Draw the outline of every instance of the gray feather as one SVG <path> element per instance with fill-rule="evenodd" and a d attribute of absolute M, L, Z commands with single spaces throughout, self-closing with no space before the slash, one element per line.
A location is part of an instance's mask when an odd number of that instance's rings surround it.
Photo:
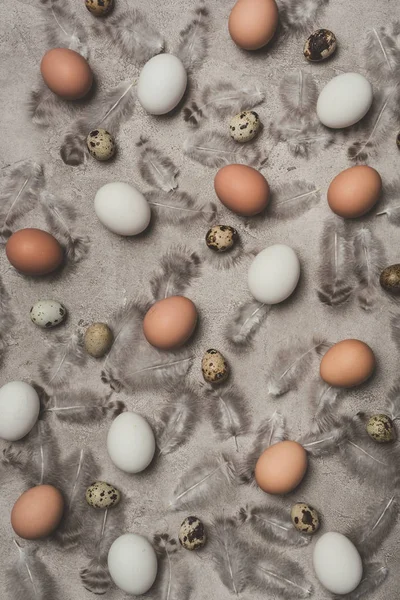
<path fill-rule="evenodd" d="M 360 583 L 354 591 L 347 595 L 334 596 L 335 600 L 359 600 L 365 596 L 369 596 L 375 592 L 386 579 L 388 575 L 388 570 L 385 565 L 378 563 L 364 563 L 363 568 L 363 577 Z"/>
<path fill-rule="evenodd" d="M 380 549 L 382 543 L 394 529 L 399 515 L 399 506 L 397 497 L 394 495 L 384 497 L 384 500 L 369 506 L 362 511 L 362 517 L 359 523 L 353 526 L 348 533 L 348 535 L 357 548 L 364 560 L 372 558 Z"/>
<path fill-rule="evenodd" d="M 75 112 L 76 107 L 67 102 L 49 90 L 49 89 L 44 83 L 40 82 L 35 87 L 30 93 L 27 104 L 28 111 L 32 121 L 36 125 L 42 127 L 47 127 L 51 125 L 59 125 L 60 121 L 61 115 L 69 117 Z"/>
<path fill-rule="evenodd" d="M 386 215 L 389 222 L 396 226 L 400 226 L 400 180 L 395 180 L 390 183 L 384 183 L 383 188 L 383 197 L 384 205 L 383 210 L 380 210 L 380 212 L 376 213 L 376 216 Z"/>
<path fill-rule="evenodd" d="M 360 307 L 367 311 L 375 308 L 379 295 L 380 286 L 379 281 L 380 274 L 386 263 L 384 247 L 381 241 L 373 234 L 371 230 L 365 227 L 361 227 L 354 235 L 354 246 L 355 270 L 359 285 L 357 295 L 359 301 Z"/>
<path fill-rule="evenodd" d="M 311 382 L 310 387 L 309 395 L 313 408 L 314 413 L 313 420 L 312 431 L 315 432 L 324 431 L 332 425 L 336 415 L 334 413 L 339 400 L 342 399 L 343 394 L 343 390 L 329 385 L 320 379 L 317 379 Z"/>
<path fill-rule="evenodd" d="M 145 197 L 158 217 L 168 223 L 179 224 L 197 220 L 201 220 L 207 223 L 214 221 L 216 214 L 216 206 L 213 202 L 206 205 L 201 203 L 186 192 L 176 191 L 168 193 L 157 191 L 145 192 Z"/>
<path fill-rule="evenodd" d="M 139 142 L 135 145 L 141 149 L 141 151 L 138 163 L 140 173 L 142 177 L 150 186 L 158 188 L 166 192 L 169 192 L 176 189 L 178 186 L 176 179 L 178 173 L 178 169 L 170 158 L 164 155 L 156 148 L 150 145 L 148 140 L 141 135 Z"/>
<path fill-rule="evenodd" d="M 264 546 L 259 552 L 254 564 L 255 580 L 254 578 L 253 585 L 264 592 L 274 593 L 286 599 L 293 599 L 297 600 L 311 596 L 313 590 L 312 586 L 305 578 L 303 569 L 296 563 L 280 553 Z"/>
<path fill-rule="evenodd" d="M 60 593 L 56 585 L 55 580 L 50 574 L 45 564 L 38 555 L 39 546 L 29 543 L 23 547 L 15 540 L 13 540 L 17 550 L 18 554 L 17 558 L 12 558 L 13 564 L 5 568 L 5 585 L 7 593 L 12 600 L 47 600 L 58 597 Z"/>
<path fill-rule="evenodd" d="M 239 348 L 247 345 L 251 345 L 255 335 L 260 328 L 269 313 L 271 305 L 263 304 L 255 300 L 251 300 L 244 303 L 238 307 L 228 321 L 225 330 L 225 334 L 229 342 Z"/>
<path fill-rule="evenodd" d="M 205 6 L 203 1 L 201 0 L 198 6 L 194 11 L 194 16 L 184 29 L 179 32 L 179 43 L 175 54 L 182 62 L 187 70 L 190 71 L 201 66 L 207 56 L 208 46 L 209 12 Z"/>
<path fill-rule="evenodd" d="M 400 420 L 400 381 L 396 381 L 394 385 L 390 389 L 387 394 L 386 407 L 387 413 L 392 420 Z M 400 344 L 400 338 L 399 340 L 399 346 Z"/>
<path fill-rule="evenodd" d="M 279 92 L 282 105 L 287 114 L 294 118 L 303 118 L 312 115 L 315 111 L 318 94 L 317 87 L 312 75 L 305 73 L 301 70 L 284 75 L 279 87 Z"/>
<path fill-rule="evenodd" d="M 230 137 L 214 131 L 210 130 L 208 131 L 200 131 L 192 135 L 184 141 L 183 148 L 184 154 L 193 160 L 209 167 L 221 167 L 228 164 L 235 163 L 240 163 L 252 166 L 260 167 L 267 161 L 261 152 L 253 147 L 244 148 Z"/>
<path fill-rule="evenodd" d="M 289 32 L 296 32 L 309 33 L 309 28 L 313 26 L 315 20 L 319 15 L 328 3 L 329 0 L 297 0 L 295 3 L 290 0 L 282 0 L 279 4 L 279 9 L 280 19 L 282 23 L 283 29 Z"/>
<path fill-rule="evenodd" d="M 280 544 L 298 547 L 302 547 L 308 545 L 311 540 L 311 536 L 303 535 L 296 530 L 290 518 L 290 511 L 281 507 L 266 506 L 264 505 L 251 505 L 240 509 L 239 516 L 239 520 L 243 523 L 247 523 L 252 527 L 253 531 L 260 535 L 268 543 L 272 541 Z"/>
<path fill-rule="evenodd" d="M 316 206 L 320 200 L 320 190 L 314 185 L 302 180 L 295 181 L 283 184 L 274 188 L 268 208 L 268 216 L 281 220 L 286 220 L 293 219 L 304 214 Z"/>
<path fill-rule="evenodd" d="M 69 11 L 64 3 L 53 1 L 44 9 L 44 15 L 45 19 L 44 26 L 48 43 L 50 48 L 65 47 L 81 54 L 84 58 L 88 58 L 89 51 L 86 41 L 86 34 L 80 20 L 76 16 L 75 11 Z"/>
<path fill-rule="evenodd" d="M 377 81 L 394 80 L 398 79 L 400 75 L 400 25 L 398 20 L 387 26 L 383 26 L 375 28 L 368 32 L 364 49 L 365 61 L 369 72 Z"/>
<path fill-rule="evenodd" d="M 153 539 L 153 546 L 157 554 L 160 558 L 158 574 L 155 584 L 151 590 L 151 598 L 155 600 L 189 600 L 192 589 L 192 583 L 190 569 L 181 561 L 176 557 L 178 548 L 176 540 L 167 534 L 156 534 Z"/>
<path fill-rule="evenodd" d="M 126 409 L 125 403 L 119 400 L 110 400 L 110 395 L 101 395 L 87 388 L 79 389 L 60 389 L 54 394 L 51 395 L 44 411 L 43 415 L 54 415 L 61 421 L 72 423 L 86 424 L 101 421 L 105 418 L 114 418 Z"/>
<path fill-rule="evenodd" d="M 323 430 L 311 431 L 300 438 L 298 441 L 311 456 L 318 457 L 328 454 L 330 455 L 343 446 L 348 444 L 349 432 L 350 425 L 347 419 L 342 417 L 339 422 L 341 423 L 335 422 L 328 428 L 323 428 Z"/>
<path fill-rule="evenodd" d="M 181 383 L 174 387 L 171 391 L 168 400 L 168 404 L 164 407 L 156 421 L 157 444 L 161 455 L 166 455 L 172 453 L 188 440 L 191 436 L 197 422 L 197 418 L 199 398 L 198 395 L 193 388 Z"/>
<path fill-rule="evenodd" d="M 83 349 L 83 340 L 82 335 L 78 332 L 73 332 L 56 336 L 53 342 L 49 344 L 49 348 L 42 360 L 39 366 L 39 373 L 44 383 L 48 386 L 54 388 L 61 387 L 70 380 L 72 372 L 77 368 L 81 368 L 85 364 L 87 357 Z"/>
<path fill-rule="evenodd" d="M 331 132 L 327 131 L 320 123 L 307 118 L 301 119 L 294 117 L 290 113 L 285 115 L 278 120 L 271 123 L 269 129 L 271 135 L 277 142 L 285 142 L 291 154 L 296 157 L 309 158 L 311 154 L 327 148 L 333 144 L 335 139 Z"/>
<path fill-rule="evenodd" d="M 211 386 L 206 386 L 205 391 L 208 402 L 212 426 L 220 439 L 225 440 L 233 436 L 237 448 L 237 436 L 245 434 L 248 432 L 250 425 L 250 419 L 248 405 L 243 392 L 233 385 L 229 385 L 228 387 L 222 386 L 215 388 Z"/>
<path fill-rule="evenodd" d="M 153 299 L 156 301 L 172 296 L 176 296 L 183 295 L 193 280 L 199 277 L 201 269 L 200 260 L 196 253 L 183 246 L 172 246 L 163 256 L 160 261 L 160 265 L 156 272 L 150 279 L 150 286 Z"/>

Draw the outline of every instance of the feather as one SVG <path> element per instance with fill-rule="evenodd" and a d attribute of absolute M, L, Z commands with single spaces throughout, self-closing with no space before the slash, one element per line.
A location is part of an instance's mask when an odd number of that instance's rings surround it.
<path fill-rule="evenodd" d="M 311 74 L 304 73 L 300 68 L 300 70 L 286 74 L 281 81 L 279 88 L 279 93 L 282 105 L 287 115 L 293 118 L 303 118 L 313 114 L 315 110 L 318 94 L 317 86 Z"/>
<path fill-rule="evenodd" d="M 316 206 L 320 200 L 320 189 L 317 189 L 315 185 L 302 180 L 297 180 L 276 187 L 273 191 L 271 199 L 268 208 L 268 217 L 273 217 L 280 220 L 286 220 L 293 219 L 307 212 Z"/>
<path fill-rule="evenodd" d="M 364 49 L 365 62 L 369 72 L 377 81 L 390 80 L 395 80 L 399 78 L 400 74 L 400 33 L 399 22 L 397 21 L 386 27 L 382 26 L 378 28 L 374 28 L 368 32 Z"/>
<path fill-rule="evenodd" d="M 362 556 L 364 560 L 372 558 L 379 550 L 383 541 L 384 541 L 395 527 L 399 513 L 399 507 L 397 498 L 392 495 L 362 511 L 362 517 L 359 523 L 351 528 L 348 535 L 355 545 Z"/>
<path fill-rule="evenodd" d="M 213 492 L 220 491 L 221 487 L 221 482 L 226 481 L 231 484 L 234 476 L 233 466 L 230 460 L 224 454 L 203 458 L 201 462 L 192 467 L 181 476 L 175 488 L 169 503 L 169 508 L 173 510 L 181 510 L 185 509 L 187 505 L 194 505 L 199 506 L 205 502 L 209 502 Z"/>
<path fill-rule="evenodd" d="M 250 425 L 250 419 L 248 405 L 243 392 L 233 385 L 214 388 L 211 386 L 206 386 L 205 391 L 208 402 L 211 420 L 213 428 L 221 440 L 226 440 L 233 436 L 238 451 L 237 436 L 245 434 L 248 432 Z"/>
<path fill-rule="evenodd" d="M 400 314 L 392 314 L 390 322 L 391 326 L 391 337 L 398 351 L 400 351 Z"/>
<path fill-rule="evenodd" d="M 279 9 L 280 19 L 285 30 L 296 32 L 308 33 L 310 26 L 312 26 L 317 16 L 327 4 L 329 0 L 298 0 L 294 2 L 290 0 L 282 0 L 279 4 Z"/>
<path fill-rule="evenodd" d="M 241 263 L 243 259 L 249 256 L 254 256 L 260 251 L 256 248 L 252 248 L 249 246 L 244 247 L 242 240 L 237 236 L 233 247 L 225 251 L 215 251 L 204 244 L 204 239 L 201 239 L 201 244 L 200 255 L 202 260 L 218 270 L 227 270 L 235 267 Z M 207 241 L 208 232 L 205 237 Z"/>
<path fill-rule="evenodd" d="M 64 163 L 71 166 L 78 166 L 84 163 L 87 157 L 87 152 L 86 139 L 92 128 L 92 123 L 86 119 L 80 118 L 74 122 L 64 136 L 60 151 L 60 155 Z"/>
<path fill-rule="evenodd" d="M 51 125 L 59 125 L 60 121 L 60 113 L 70 117 L 76 107 L 70 103 L 65 102 L 65 100 L 57 96 L 52 92 L 42 83 L 38 83 L 35 89 L 31 90 L 27 104 L 28 111 L 32 121 L 36 125 L 42 127 L 47 127 Z"/>
<path fill-rule="evenodd" d="M 86 450 L 76 450 L 69 456 L 63 464 L 62 468 L 64 475 L 64 485 L 63 485 L 65 504 L 65 508 L 63 518 L 53 537 L 56 542 L 65 549 L 70 549 L 76 547 L 79 543 L 82 533 L 86 510 L 85 491 L 92 481 L 96 480 L 99 475 L 99 469 L 91 452 Z"/>
<path fill-rule="evenodd" d="M 108 569 L 107 560 L 109 550 L 113 541 L 124 532 L 124 523 L 123 502 L 115 507 L 101 511 L 91 511 L 91 519 L 87 519 L 83 540 L 87 555 L 90 560 L 86 567 L 80 568 L 80 575 L 81 581 L 85 589 L 95 594 L 103 594 L 107 592 L 112 582 Z"/>
<path fill-rule="evenodd" d="M 255 532 L 265 539 L 268 543 L 272 541 L 285 545 L 295 546 L 299 547 L 306 546 L 311 540 L 310 536 L 300 534 L 294 527 L 291 520 L 289 512 L 285 509 L 278 507 L 259 505 L 251 505 L 253 506 L 241 507 L 239 514 L 239 520 L 243 523 L 249 524 Z"/>
<path fill-rule="evenodd" d="M 171 246 L 168 251 L 163 255 L 160 261 L 160 265 L 156 272 L 150 279 L 150 286 L 153 299 L 156 301 L 172 296 L 183 295 L 193 280 L 199 277 L 201 268 L 199 256 L 183 246 Z"/>
<path fill-rule="evenodd" d="M 396 226 L 400 226 L 400 180 L 396 180 L 388 184 L 389 183 L 385 183 L 383 187 L 383 198 L 385 203 L 384 208 L 380 212 L 376 213 L 376 216 L 386 215 L 389 222 Z"/>
<path fill-rule="evenodd" d="M 45 384 L 54 388 L 62 386 L 70 380 L 71 374 L 75 368 L 84 366 L 86 359 L 86 355 L 83 350 L 82 340 L 82 336 L 78 331 L 71 334 L 64 334 L 56 336 L 55 340 L 51 343 L 49 348 L 39 366 L 39 373 Z"/>
<path fill-rule="evenodd" d="M 225 334 L 229 342 L 238 347 L 243 347 L 252 343 L 254 337 L 269 313 L 271 305 L 263 304 L 255 300 L 250 300 L 240 305 L 229 319 L 226 326 Z"/>
<path fill-rule="evenodd" d="M 341 595 L 339 596 L 334 596 L 335 600 L 358 600 L 363 597 L 374 593 L 377 588 L 385 581 L 388 575 L 388 571 L 387 567 L 379 563 L 367 563 L 363 565 L 363 578 L 355 590 L 346 596 Z"/>
<path fill-rule="evenodd" d="M 88 47 L 86 43 L 86 34 L 84 29 L 81 24 L 80 20 L 75 17 L 75 12 L 69 12 L 65 7 L 65 3 L 53 1 L 45 12 L 46 19 L 45 24 L 45 28 L 48 44 L 50 48 L 61 47 L 65 47 L 77 52 L 87 59 L 89 54 Z"/>
<path fill-rule="evenodd" d="M 6 337 L 15 322 L 15 317 L 12 311 L 11 306 L 11 299 L 8 293 L 3 281 L 0 276 L 0 367 L 4 359 L 5 353 L 7 348 Z"/>
<path fill-rule="evenodd" d="M 321 302 L 330 306 L 337 306 L 347 301 L 353 292 L 355 284 L 351 281 L 352 269 L 354 261 L 351 242 L 347 238 L 343 221 L 338 219 L 327 219 L 325 222 L 321 240 L 321 264 L 319 268 L 319 277 L 320 283 L 317 293 L 318 297 Z"/>
<path fill-rule="evenodd" d="M 348 443 L 349 431 L 349 421 L 343 417 L 340 424 L 334 422 L 333 426 L 328 429 L 323 428 L 323 431 L 312 431 L 300 438 L 299 442 L 310 455 L 314 457 L 319 457 L 328 454 L 330 455 L 338 449 L 339 445 Z"/>
<path fill-rule="evenodd" d="M 341 399 L 343 390 L 329 385 L 320 379 L 316 379 L 311 383 L 309 395 L 314 406 L 314 413 L 312 429 L 314 433 L 326 430 L 326 427 L 330 427 L 333 423 L 334 417 L 333 411 L 340 399 Z"/>
<path fill-rule="evenodd" d="M 143 64 L 155 55 L 163 51 L 164 47 L 164 41 L 162 37 L 149 23 L 145 15 L 140 11 L 134 8 L 110 17 L 105 20 L 100 20 L 91 27 L 94 34 L 100 37 L 102 41 L 108 37 L 110 47 L 117 47 L 124 59 L 129 63 L 134 62 L 138 65 Z"/>
<path fill-rule="evenodd" d="M 240 163 L 253 166 L 260 168 L 266 162 L 266 158 L 262 156 L 261 152 L 253 148 L 243 148 L 244 145 L 237 144 L 232 138 L 214 131 L 209 130 L 195 133 L 185 140 L 183 147 L 184 154 L 193 160 L 209 167 L 221 167 L 228 164 L 235 163 Z"/>
<path fill-rule="evenodd" d="M 157 579 L 154 588 L 152 588 L 152 597 L 156 600 L 189 600 L 192 587 L 190 572 L 184 564 L 180 563 L 177 565 L 173 560 L 178 548 L 176 540 L 172 538 L 167 534 L 156 534 L 153 539 L 153 546 L 157 554 L 161 559 Z"/>
<path fill-rule="evenodd" d="M 201 91 L 197 99 L 193 100 L 188 107 L 185 107 L 183 111 L 184 120 L 191 126 L 198 127 L 202 119 L 208 117 L 208 110 L 210 109 L 222 118 L 234 115 L 244 110 L 251 110 L 262 102 L 265 97 L 264 93 L 259 89 L 258 84 L 249 84 L 239 87 L 233 83 L 221 81 L 207 86 Z"/>
<path fill-rule="evenodd" d="M 282 395 L 295 388 L 307 372 L 315 358 L 321 356 L 326 351 L 330 344 L 325 340 L 315 336 L 311 338 L 303 338 L 299 339 L 289 338 L 280 347 L 271 365 L 267 378 L 267 386 L 268 394 L 275 398 Z"/>
<path fill-rule="evenodd" d="M 214 566 L 224 586 L 232 593 L 238 596 L 244 591 L 251 581 L 252 571 L 252 557 L 247 544 L 237 535 L 238 524 L 234 519 L 223 516 L 217 518 L 212 522 L 210 530 L 213 532 L 210 549 Z"/>
<path fill-rule="evenodd" d="M 46 566 L 43 562 L 37 555 L 39 547 L 38 545 L 29 544 L 23 547 L 15 540 L 13 540 L 18 552 L 18 557 L 11 566 L 5 569 L 5 586 L 10 598 L 14 600 L 47 600 L 50 598 L 55 598 L 59 596 L 59 591 L 56 586 L 55 580 L 50 574 Z"/>
<path fill-rule="evenodd" d="M 139 142 L 135 145 L 140 148 L 141 152 L 138 163 L 140 173 L 142 177 L 150 186 L 158 188 L 166 192 L 169 192 L 176 189 L 178 185 L 176 178 L 178 174 L 178 169 L 169 157 L 165 156 L 155 147 L 150 145 L 148 139 L 141 135 Z"/>
<path fill-rule="evenodd" d="M 89 245 L 89 237 L 73 232 L 73 224 L 77 218 L 77 212 L 73 206 L 57 199 L 51 194 L 47 192 L 43 192 L 40 198 L 40 202 L 45 216 L 46 222 L 52 233 L 63 241 L 68 262 L 75 264 L 81 260 L 85 256 L 88 251 Z"/>
<path fill-rule="evenodd" d="M 320 123 L 296 118 L 289 114 L 283 116 L 280 120 L 270 123 L 269 132 L 274 139 L 279 142 L 286 142 L 290 153 L 296 157 L 309 158 L 312 152 L 327 148 L 333 144 L 335 139 L 332 133 L 326 130 Z"/>
<path fill-rule="evenodd" d="M 171 390 L 170 398 L 167 405 L 163 409 L 160 415 L 156 421 L 157 444 L 161 455 L 166 455 L 172 453 L 190 438 L 197 421 L 198 396 L 192 387 L 189 387 L 185 384 L 180 383 Z"/>
<path fill-rule="evenodd" d="M 305 579 L 303 570 L 298 564 L 288 559 L 280 553 L 273 551 L 269 548 L 264 547 L 258 553 L 258 558 L 254 562 L 253 566 L 255 577 L 252 584 L 264 592 L 275 593 L 284 598 L 289 599 L 293 598 L 296 600 L 309 597 L 313 590 L 312 585 Z"/>
<path fill-rule="evenodd" d="M 379 281 L 380 274 L 386 262 L 384 247 L 381 241 L 375 237 L 371 230 L 365 227 L 362 227 L 355 233 L 354 242 L 355 272 L 359 283 L 357 295 L 359 301 L 360 307 L 367 311 L 374 308 L 378 297 L 380 296 L 379 291 L 380 288 Z"/>
<path fill-rule="evenodd" d="M 119 400 L 110 400 L 110 394 L 100 396 L 98 393 L 88 389 L 63 389 L 58 391 L 50 397 L 43 414 L 49 413 L 55 415 L 59 420 L 71 423 L 87 424 L 103 420 L 105 418 L 114 418 L 126 409 L 125 403 Z"/>
<path fill-rule="evenodd" d="M 260 424 L 256 432 L 252 446 L 245 458 L 240 461 L 237 470 L 238 479 L 240 483 L 247 483 L 254 482 L 254 471 L 256 463 L 259 457 L 264 450 L 274 444 L 286 438 L 285 423 L 284 417 L 279 413 L 275 411 L 273 415 Z"/>
<path fill-rule="evenodd" d="M 164 219 L 168 223 L 179 224 L 197 220 L 203 220 L 208 223 L 214 221 L 216 214 L 216 206 L 213 202 L 206 205 L 201 204 L 186 192 L 175 191 L 170 193 L 155 191 L 145 192 L 145 196 L 152 209 L 160 219 Z"/>
<path fill-rule="evenodd" d="M 192 19 L 179 34 L 179 43 L 175 54 L 180 59 L 187 70 L 190 71 L 201 66 L 207 56 L 208 46 L 209 12 L 205 6 L 202 0 L 194 11 L 194 15 Z"/>
<path fill-rule="evenodd" d="M 36 202 L 38 202 L 40 192 L 44 185 L 44 178 L 42 166 L 31 161 L 27 161 L 13 168 L 7 178 L 0 194 L 0 242 L 5 243 L 12 233 L 11 228 L 18 218 L 33 209 Z"/>
<path fill-rule="evenodd" d="M 390 389 L 387 395 L 386 405 L 387 413 L 393 421 L 396 420 L 400 420 L 400 382 L 396 381 L 394 385 Z"/>
<path fill-rule="evenodd" d="M 356 162 L 366 162 L 370 157 L 375 155 L 381 143 L 386 141 L 388 136 L 397 125 L 397 118 L 396 113 L 398 98 L 398 84 L 394 88 L 390 89 L 383 94 L 378 92 L 375 96 L 374 100 L 373 107 L 365 121 L 366 127 L 366 131 L 362 139 L 352 143 L 349 147 L 347 151 L 348 158 Z"/>

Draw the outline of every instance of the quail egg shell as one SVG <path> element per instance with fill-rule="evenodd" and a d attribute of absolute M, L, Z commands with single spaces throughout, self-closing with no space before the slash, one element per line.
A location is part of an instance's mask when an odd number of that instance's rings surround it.
<path fill-rule="evenodd" d="M 201 366 L 203 377 L 209 383 L 220 383 L 226 380 L 229 374 L 229 367 L 223 355 L 218 350 L 212 349 L 208 349 L 203 356 Z"/>
<path fill-rule="evenodd" d="M 230 123 L 230 134 L 233 139 L 238 142 L 243 143 L 250 141 L 256 136 L 260 128 L 261 123 L 258 114 L 254 111 L 243 111 L 233 117 Z"/>
<path fill-rule="evenodd" d="M 309 37 L 306 41 L 303 52 L 306 59 L 312 62 L 318 62 L 326 59 L 332 55 L 335 51 L 337 46 L 336 37 L 332 31 L 325 29 L 319 29 L 309 36 Z"/>
<path fill-rule="evenodd" d="M 96 16 L 103 16 L 109 13 L 113 8 L 114 4 L 114 0 L 85 0 L 86 7 L 90 12 Z"/>
<path fill-rule="evenodd" d="M 104 129 L 98 128 L 99 129 L 92 130 L 87 137 L 86 143 L 90 154 L 96 159 L 100 161 L 106 161 L 110 159 L 114 156 L 116 148 L 115 141 L 112 135 Z"/>
<path fill-rule="evenodd" d="M 367 424 L 367 432 L 370 437 L 375 441 L 379 443 L 384 443 L 393 441 L 396 437 L 394 425 L 392 420 L 387 415 L 383 414 L 377 414 L 370 418 Z"/>
<path fill-rule="evenodd" d="M 84 346 L 87 353 L 95 358 L 99 358 L 105 355 L 111 348 L 113 341 L 113 333 L 107 324 L 99 322 L 101 323 L 94 323 L 87 328 L 84 337 Z"/>
<path fill-rule="evenodd" d="M 67 310 L 62 304 L 55 300 L 40 300 L 31 307 L 30 312 L 30 317 L 32 322 L 41 328 L 48 329 L 56 326 L 63 322 L 67 314 Z"/>
<path fill-rule="evenodd" d="M 114 507 L 120 502 L 121 496 L 120 492 L 115 487 L 108 483 L 103 481 L 96 481 L 89 486 L 86 491 L 86 502 L 92 507 L 98 509 L 104 509 Z"/>
<path fill-rule="evenodd" d="M 216 252 L 224 252 L 231 249 L 235 244 L 238 238 L 238 233 L 233 227 L 224 225 L 217 225 L 209 229 L 206 235 L 206 243 L 208 247 L 212 250 Z"/>
<path fill-rule="evenodd" d="M 393 294 L 400 294 L 400 264 L 394 264 L 387 267 L 381 272 L 380 279 L 380 285 L 384 290 Z"/>
<path fill-rule="evenodd" d="M 291 513 L 291 517 L 294 527 L 299 531 L 306 534 L 313 534 L 318 530 L 320 525 L 320 521 L 318 513 L 314 508 L 309 505 L 305 503 L 297 503 L 292 506 Z"/>
<path fill-rule="evenodd" d="M 196 550 L 203 547 L 206 542 L 206 535 L 203 523 L 195 516 L 189 516 L 182 522 L 179 533 L 179 540 L 182 547 L 188 550 Z"/>

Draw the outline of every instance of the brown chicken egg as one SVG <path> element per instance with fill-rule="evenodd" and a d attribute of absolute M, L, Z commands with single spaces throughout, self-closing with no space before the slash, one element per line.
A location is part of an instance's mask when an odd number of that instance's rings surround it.
<path fill-rule="evenodd" d="M 356 218 L 362 216 L 371 210 L 379 199 L 382 188 L 382 182 L 380 174 L 373 168 L 366 165 L 358 165 L 349 168 L 338 174 L 332 181 L 328 189 L 327 197 L 329 206 L 333 212 L 342 217 L 347 218 Z"/>
<path fill-rule="evenodd" d="M 272 445 L 265 450 L 258 459 L 255 469 L 255 478 L 258 485 L 262 490 L 270 494 L 285 494 L 290 492 L 298 486 L 306 473 L 308 461 L 306 452 L 302 445 L 294 441 L 285 440 Z"/>
<path fill-rule="evenodd" d="M 85 96 L 91 88 L 93 80 L 93 74 L 87 61 L 78 53 L 72 50 L 65 48 L 53 48 L 43 56 L 40 67 L 43 80 L 52 92 L 68 100 L 76 100 Z"/>
<path fill-rule="evenodd" d="M 61 493 L 54 487 L 50 485 L 39 485 L 29 489 L 18 498 L 13 507 L 11 514 L 11 525 L 16 534 L 22 538 L 31 540 L 45 537 L 51 534 L 58 526 L 62 517 L 64 508 L 64 501 Z"/>
<path fill-rule="evenodd" d="M 241 48 L 247 50 L 256 50 L 266 45 L 273 37 L 277 28 L 278 22 L 278 9 L 275 0 L 238 0 L 231 11 L 229 18 L 228 27 L 230 35 L 235 44 Z"/>
<path fill-rule="evenodd" d="M 8 240 L 6 246 L 6 254 L 9 261 L 18 271 L 24 274 L 36 276 L 49 274 L 60 266 L 63 260 L 63 251 L 61 246 L 54 236 L 47 232 L 36 228 L 27 228 L 16 231 Z"/>
<path fill-rule="evenodd" d="M 222 204 L 235 213 L 244 216 L 253 216 L 262 212 L 268 204 L 270 192 L 269 184 L 263 175 L 257 170 L 249 166 L 238 164 L 232 164 L 221 168 L 217 173 L 214 180 L 214 187 L 217 195 Z"/>
<path fill-rule="evenodd" d="M 371 377 L 376 365 L 375 357 L 371 348 L 365 343 L 356 339 L 346 339 L 335 344 L 326 352 L 321 361 L 320 366 L 320 375 L 323 380 L 330 385 L 343 388 L 350 388 L 361 384 Z"/>
<path fill-rule="evenodd" d="M 149 343 L 159 349 L 168 350 L 178 348 L 184 344 L 191 336 L 195 329 L 197 321 L 197 311 L 193 302 L 187 298 L 182 296 L 171 296 L 155 303 L 145 315 L 143 323 L 143 333 Z"/>

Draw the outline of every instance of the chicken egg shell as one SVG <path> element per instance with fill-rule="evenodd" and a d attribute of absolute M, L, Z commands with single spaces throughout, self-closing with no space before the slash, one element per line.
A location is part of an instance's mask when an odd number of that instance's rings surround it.
<path fill-rule="evenodd" d="M 151 462 L 153 458 L 155 450 L 155 440 L 153 432 L 149 424 L 141 415 L 133 412 L 123 412 L 114 419 L 109 429 L 107 439 L 107 448 L 111 461 L 121 470 L 128 473 L 138 473 L 144 470 Z"/>
<path fill-rule="evenodd" d="M 363 570 L 361 558 L 356 548 L 350 540 L 345 536 L 337 532 L 327 532 L 318 539 L 315 546 L 313 556 L 313 564 L 316 575 L 321 584 L 329 591 L 336 594 L 343 595 L 350 593 L 358 586 L 362 578 Z"/>
<path fill-rule="evenodd" d="M 142 106 L 149 114 L 158 115 L 163 115 L 173 110 L 178 104 L 182 98 L 185 92 L 187 84 L 187 75 L 183 64 L 180 59 L 173 55 L 164 53 L 153 57 L 145 64 L 140 74 L 137 86 L 137 95 L 139 102 Z"/>
<path fill-rule="evenodd" d="M 228 27 L 230 35 L 235 44 L 241 48 L 248 50 L 256 50 L 266 45 L 273 37 L 277 28 L 278 22 L 278 8 L 275 0 L 238 0 L 231 11 L 229 18 Z"/>
<path fill-rule="evenodd" d="M 35 389 L 30 385 L 21 381 L 13 381 L 7 383 L 0 388 L 0 438 L 9 441 L 15 441 L 21 439 L 30 432 L 37 420 L 40 409 L 40 402 L 39 397 Z"/>
<path fill-rule="evenodd" d="M 365 342 L 355 339 L 347 339 L 339 342 L 332 346 L 323 356 L 320 365 L 320 373 L 322 380 L 331 385 L 337 387 L 348 388 L 360 385 L 370 378 L 376 366 L 376 362 L 374 354 L 371 348 Z"/>
<path fill-rule="evenodd" d="M 328 127 L 336 129 L 348 127 L 355 124 L 363 118 L 370 108 L 372 103 L 373 97 L 372 86 L 365 77 L 357 73 L 344 73 L 333 78 L 324 87 L 319 95 L 317 103 L 317 115 L 322 124 Z"/>
<path fill-rule="evenodd" d="M 268 247 L 261 251 L 254 259 L 250 266 L 248 273 L 248 286 L 250 291 L 254 298 L 260 302 L 267 304 L 276 304 L 281 302 L 288 298 L 294 291 L 298 283 L 300 275 L 300 262 L 294 250 L 288 246 L 281 244 L 277 244 Z"/>
<path fill-rule="evenodd" d="M 101 223 L 108 229 L 114 233 L 124 236 L 131 236 L 139 234 L 145 230 L 150 223 L 151 215 L 150 207 L 144 196 L 135 187 L 123 182 L 111 182 L 101 187 L 97 192 L 95 196 L 94 205 L 96 214 Z"/>
<path fill-rule="evenodd" d="M 117 538 L 112 544 L 108 553 L 108 568 L 112 579 L 119 588 L 128 594 L 139 595 L 145 594 L 152 586 L 156 578 L 158 569 L 157 558 L 154 549 L 147 539 L 140 535 L 131 533 L 126 533 Z"/>

